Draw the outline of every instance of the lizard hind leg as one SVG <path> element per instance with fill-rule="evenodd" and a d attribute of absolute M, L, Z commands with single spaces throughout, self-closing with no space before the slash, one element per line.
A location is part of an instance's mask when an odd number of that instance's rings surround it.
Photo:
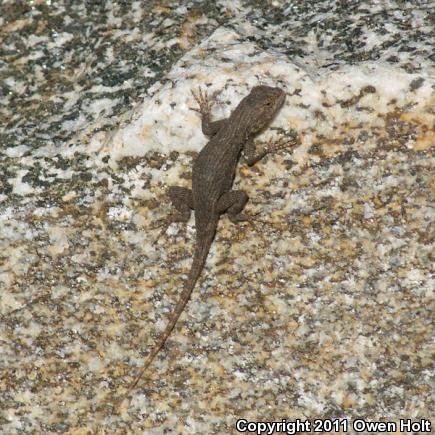
<path fill-rule="evenodd" d="M 245 191 L 239 190 L 231 190 L 233 191 L 226 192 L 219 198 L 217 206 L 219 212 L 221 213 L 226 212 L 231 222 L 236 223 L 244 221 L 250 220 L 250 217 L 243 213 L 241 213 L 247 202 L 249 198 Z"/>
<path fill-rule="evenodd" d="M 173 205 L 178 213 L 173 215 L 173 222 L 186 222 L 190 219 L 191 210 L 193 210 L 193 199 L 191 190 L 183 187 L 177 186 L 171 186 L 168 190 L 168 194 Z"/>
<path fill-rule="evenodd" d="M 185 223 L 189 220 L 193 206 L 193 199 L 191 190 L 183 187 L 177 186 L 170 186 L 167 192 L 169 197 L 177 212 L 172 213 L 164 219 L 160 226 L 163 227 L 153 244 L 154 246 L 160 238 L 167 230 L 170 225 L 175 222 L 181 222 Z"/>

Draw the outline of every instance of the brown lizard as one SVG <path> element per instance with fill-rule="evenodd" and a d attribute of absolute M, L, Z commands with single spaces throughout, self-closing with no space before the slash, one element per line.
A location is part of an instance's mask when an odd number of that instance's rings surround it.
<path fill-rule="evenodd" d="M 199 106 L 197 110 L 202 115 L 202 130 L 204 134 L 211 137 L 208 143 L 200 152 L 193 166 L 192 179 L 192 190 L 181 187 L 171 187 L 168 192 L 172 202 L 179 214 L 171 220 L 185 223 L 189 219 L 191 211 L 194 209 L 196 234 L 196 243 L 191 268 L 178 301 L 164 331 L 148 356 L 136 377 L 120 400 L 121 403 L 137 384 L 167 340 L 189 299 L 204 265 L 216 232 L 217 225 L 221 214 L 225 212 L 233 223 L 248 219 L 241 212 L 249 197 L 242 190 L 231 190 L 237 166 L 242 150 L 248 165 L 252 165 L 270 152 L 283 147 L 286 143 L 279 139 L 274 146 L 265 147 L 257 153 L 253 138 L 268 126 L 285 101 L 285 93 L 282 89 L 265 86 L 256 86 L 239 104 L 227 119 L 211 122 L 210 118 L 211 106 L 207 94 L 199 90 L 198 94 L 192 93 Z"/>

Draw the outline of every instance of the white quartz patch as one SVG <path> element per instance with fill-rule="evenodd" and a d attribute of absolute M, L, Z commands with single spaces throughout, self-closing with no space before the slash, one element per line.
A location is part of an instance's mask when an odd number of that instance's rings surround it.
<path fill-rule="evenodd" d="M 34 189 L 31 185 L 27 183 L 22 181 L 22 179 L 28 172 L 28 170 L 18 170 L 15 178 L 11 178 L 7 180 L 13 187 L 13 193 L 22 196 L 28 195 L 34 193 Z"/>
<path fill-rule="evenodd" d="M 68 230 L 62 227 L 58 226 L 53 226 L 48 229 L 48 233 L 50 241 L 50 245 L 47 249 L 50 255 L 54 256 L 62 254 L 66 250 L 67 250 L 69 246 L 68 237 L 67 239 Z"/>
<path fill-rule="evenodd" d="M 143 156 L 151 150 L 167 153 L 175 150 L 179 152 L 199 151 L 208 139 L 201 133 L 200 116 L 190 107 L 198 107 L 190 92 L 200 86 L 211 95 L 216 95 L 217 102 L 212 111 L 214 120 L 227 117 L 243 97 L 247 95 L 253 86 L 260 84 L 282 87 L 288 94 L 285 105 L 271 126 L 294 130 L 300 134 L 301 145 L 299 152 L 295 151 L 296 160 L 300 160 L 313 140 L 310 131 L 327 136 L 333 135 L 335 127 L 345 121 L 354 126 L 381 127 L 383 120 L 377 115 L 392 111 L 392 102 L 401 106 L 411 104 L 414 111 L 427 103 L 427 97 L 431 92 L 431 78 L 423 75 L 409 74 L 390 65 L 368 62 L 357 65 L 344 65 L 332 70 L 325 69 L 314 72 L 312 68 L 306 70 L 298 63 L 293 63 L 279 53 L 263 51 L 252 43 L 240 42 L 236 32 L 220 27 L 200 45 L 185 55 L 165 78 L 164 84 L 158 82 L 150 88 L 143 104 L 128 116 L 124 125 L 114 132 L 107 134 L 99 133 L 92 138 L 89 150 L 110 154 L 115 160 L 128 156 Z M 361 90 L 370 86 L 372 91 L 363 94 L 356 104 L 342 104 L 359 95 Z M 421 77 L 423 81 L 419 88 L 410 91 L 411 82 Z M 266 140 L 277 134 L 269 129 L 258 140 Z"/>
<path fill-rule="evenodd" d="M 20 157 L 30 149 L 31 148 L 25 145 L 17 145 L 19 146 L 6 148 L 5 153 L 8 157 L 14 158 L 16 157 Z"/>

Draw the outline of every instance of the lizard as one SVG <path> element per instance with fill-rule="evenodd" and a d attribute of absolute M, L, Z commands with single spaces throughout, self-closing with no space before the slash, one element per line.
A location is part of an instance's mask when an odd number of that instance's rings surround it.
<path fill-rule="evenodd" d="M 230 220 L 234 223 L 249 219 L 242 211 L 248 199 L 248 195 L 242 190 L 231 190 L 238 162 L 242 151 L 249 167 L 269 153 L 283 147 L 285 143 L 281 140 L 273 146 L 265 146 L 261 151 L 257 151 L 254 137 L 266 128 L 284 103 L 286 93 L 280 88 L 261 85 L 253 87 L 250 93 L 244 97 L 228 118 L 211 122 L 211 104 L 206 91 L 191 92 L 199 107 L 191 109 L 201 113 L 201 124 L 203 134 L 211 138 L 198 155 L 192 169 L 192 190 L 174 185 L 168 189 L 168 195 L 178 213 L 172 217 L 172 222 L 187 222 L 193 209 L 195 220 L 196 240 L 191 267 L 181 293 L 165 329 L 144 362 L 135 378 L 121 398 L 119 403 L 123 401 L 135 387 L 164 345 L 174 328 L 190 297 L 203 268 L 215 235 L 220 215 L 226 212 Z"/>

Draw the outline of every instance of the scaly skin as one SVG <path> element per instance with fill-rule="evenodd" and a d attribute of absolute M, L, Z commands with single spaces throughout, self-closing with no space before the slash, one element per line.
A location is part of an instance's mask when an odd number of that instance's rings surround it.
<path fill-rule="evenodd" d="M 181 294 L 166 328 L 150 353 L 136 377 L 120 400 L 121 403 L 130 393 L 139 381 L 167 340 L 185 307 L 189 299 L 204 265 L 214 238 L 220 214 L 226 212 L 233 223 L 247 219 L 241 212 L 249 197 L 242 191 L 231 191 L 237 165 L 242 151 L 249 165 L 253 164 L 269 152 L 282 148 L 285 142 L 278 141 L 278 147 L 271 147 L 256 153 L 253 137 L 266 128 L 284 103 L 285 93 L 281 89 L 265 86 L 258 86 L 253 88 L 248 96 L 243 99 L 229 117 L 220 121 L 210 122 L 210 113 L 211 107 L 206 94 L 201 91 L 193 95 L 199 106 L 196 110 L 202 114 L 202 131 L 211 137 L 207 145 L 203 148 L 193 166 L 192 181 L 192 190 L 178 187 L 171 188 L 169 193 L 174 204 L 180 213 L 179 220 L 187 221 L 192 208 L 195 214 L 196 244 L 190 271 Z"/>

